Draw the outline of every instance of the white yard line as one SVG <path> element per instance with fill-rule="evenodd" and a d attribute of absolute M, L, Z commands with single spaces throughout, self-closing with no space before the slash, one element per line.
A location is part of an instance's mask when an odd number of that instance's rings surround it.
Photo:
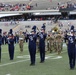
<path fill-rule="evenodd" d="M 30 59 L 25 59 L 27 60 L 22 60 L 14 62 L 4 64 L 0 65 L 0 67 L 1 67 L 14 64 L 21 62 L 28 61 Z"/>
<path fill-rule="evenodd" d="M 25 60 L 21 60 L 14 62 L 4 64 L 0 65 L 0 67 L 2 67 L 14 64 L 26 61 L 30 60 L 31 59 L 27 59 Z M 54 54 L 49 54 L 45 56 L 48 57 L 51 55 L 56 55 L 58 53 L 52 53 Z M 63 53 L 67 52 L 65 51 L 61 52 Z"/>
<path fill-rule="evenodd" d="M 5 74 L 8 75 L 12 75 L 10 74 Z"/>

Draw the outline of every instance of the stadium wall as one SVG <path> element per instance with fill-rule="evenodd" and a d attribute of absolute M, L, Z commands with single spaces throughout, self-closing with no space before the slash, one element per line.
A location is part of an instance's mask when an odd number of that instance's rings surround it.
<path fill-rule="evenodd" d="M 39 29 L 40 29 L 44 22 L 45 24 L 46 22 L 46 29 L 47 31 L 52 30 L 50 29 L 54 27 L 54 25 L 50 22 L 52 21 L 20 21 L 20 22 L 16 24 L 12 24 L 11 26 L 11 22 L 0 22 L 0 28 L 4 31 L 9 31 L 10 27 L 11 28 L 15 31 L 19 31 L 21 28 L 24 32 L 26 29 L 29 31 L 31 30 L 32 26 L 36 25 Z M 59 20 L 59 22 L 61 22 L 64 26 L 63 25 L 64 28 L 63 29 L 68 27 L 68 24 L 74 25 L 76 28 L 76 20 Z"/>

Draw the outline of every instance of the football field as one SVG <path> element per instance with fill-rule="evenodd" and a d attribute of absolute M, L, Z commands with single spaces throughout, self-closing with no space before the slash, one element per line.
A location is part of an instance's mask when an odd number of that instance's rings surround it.
<path fill-rule="evenodd" d="M 46 52 L 46 59 L 44 63 L 39 63 L 40 61 L 40 57 L 38 52 L 36 55 L 36 64 L 35 66 L 31 66 L 29 65 L 30 63 L 30 59 L 28 49 L 27 44 L 24 44 L 24 49 L 23 53 L 20 53 L 19 46 L 17 43 L 15 46 L 15 49 L 14 60 L 10 61 L 9 58 L 8 49 L 8 45 L 2 45 L 2 62 L 0 64 L 0 75 L 76 75 L 76 67 L 74 70 L 70 70 L 69 65 L 68 57 L 67 53 L 67 49 L 68 48 L 64 47 L 62 52 L 58 57 L 57 53 L 53 52 L 53 53 Z"/>

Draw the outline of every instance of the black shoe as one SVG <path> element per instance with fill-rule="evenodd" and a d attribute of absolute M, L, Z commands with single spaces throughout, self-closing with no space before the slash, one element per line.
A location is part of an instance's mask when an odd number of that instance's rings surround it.
<path fill-rule="evenodd" d="M 40 63 L 44 63 L 44 61 L 40 61 Z"/>
<path fill-rule="evenodd" d="M 76 67 L 74 66 L 71 68 L 74 69 Z"/>
<path fill-rule="evenodd" d="M 36 63 L 31 63 L 30 66 L 34 66 L 35 64 Z"/>
<path fill-rule="evenodd" d="M 74 70 L 74 68 L 70 68 L 70 70 Z"/>
<path fill-rule="evenodd" d="M 72 70 L 74 70 L 74 67 L 69 68 Z"/>
<path fill-rule="evenodd" d="M 14 59 L 9 59 L 12 60 Z"/>

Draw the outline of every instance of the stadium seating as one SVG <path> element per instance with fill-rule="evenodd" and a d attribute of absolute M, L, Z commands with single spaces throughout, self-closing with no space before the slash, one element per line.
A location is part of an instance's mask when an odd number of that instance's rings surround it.
<path fill-rule="evenodd" d="M 26 29 L 30 32 L 32 27 L 35 25 L 39 28 L 40 31 L 42 25 L 44 24 L 42 23 L 46 23 L 46 31 L 50 31 L 53 27 L 55 27 L 56 24 L 52 23 L 54 24 L 51 24 L 51 21 L 25 21 L 27 22 L 23 21 L 21 22 L 17 25 L 10 25 L 12 26 L 8 25 L 8 27 L 6 26 L 2 26 L 1 24 L 1 29 L 2 27 L 3 31 L 7 30 L 7 31 L 12 28 L 14 31 L 15 32 L 20 30 L 21 29 L 24 31 L 26 31 Z M 60 20 L 60 21 L 63 25 L 64 26 L 60 29 L 64 31 L 66 29 L 70 28 L 69 24 L 70 26 L 70 24 L 75 26 L 76 28 L 75 24 L 76 26 L 75 20 L 70 20 L 72 21 L 68 20 L 69 21 L 64 20 Z"/>
<path fill-rule="evenodd" d="M 32 8 L 33 6 L 32 10 L 38 10 L 42 9 L 40 10 L 45 9 L 57 9 L 58 5 L 58 3 L 62 3 L 60 4 L 68 2 L 70 0 L 40 0 L 42 1 L 36 0 L 0 0 L 0 4 L 1 3 L 5 5 L 13 5 L 14 7 L 14 5 L 16 6 L 11 9 L 11 10 L 16 9 L 13 11 L 23 10 L 21 9 L 25 6 L 26 8 L 26 5 L 30 5 Z M 19 5 L 19 4 L 26 4 L 24 6 L 22 5 L 22 7 L 18 9 L 18 8 L 19 7 L 15 5 Z M 5 10 L 7 9 L 6 7 L 4 8 L 0 8 L 0 10 L 4 11 Z M 75 2 L 75 0 L 72 0 L 72 2 Z M 25 8 L 25 10 L 26 10 L 26 9 Z M 8 11 L 9 11 L 9 10 L 8 10 Z"/>

